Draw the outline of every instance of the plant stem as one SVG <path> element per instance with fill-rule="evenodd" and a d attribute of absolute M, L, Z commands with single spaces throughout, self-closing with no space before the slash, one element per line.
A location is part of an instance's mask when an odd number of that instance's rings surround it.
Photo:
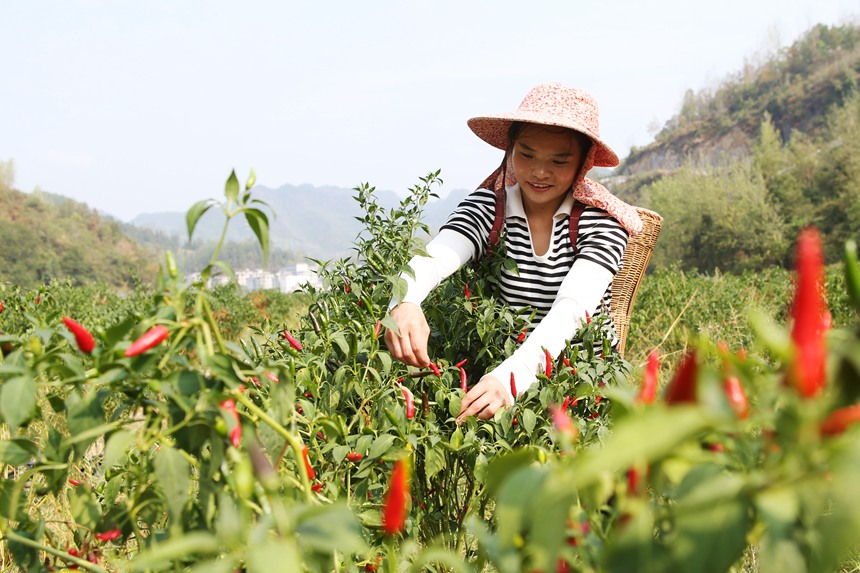
<path fill-rule="evenodd" d="M 294 436 L 275 420 L 264 411 L 253 403 L 250 398 L 238 392 L 234 392 L 235 399 L 261 420 L 272 428 L 277 433 L 288 442 L 293 451 L 301 480 L 306 499 L 310 501 L 313 497 L 309 477 L 304 462 L 302 451 L 302 442 Z"/>
<path fill-rule="evenodd" d="M 86 560 L 75 557 L 66 552 L 44 545 L 24 536 L 19 535 L 13 531 L 5 531 L 4 538 L 17 543 L 45 552 L 73 563 L 84 569 L 97 573 L 107 573 L 105 569 L 96 564 L 90 562 Z"/>

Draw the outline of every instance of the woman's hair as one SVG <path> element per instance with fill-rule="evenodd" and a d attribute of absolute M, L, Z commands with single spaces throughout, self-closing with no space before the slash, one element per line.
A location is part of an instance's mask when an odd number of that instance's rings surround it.
<path fill-rule="evenodd" d="M 512 150 L 515 142 L 525 128 L 529 126 L 535 126 L 547 129 L 554 129 L 563 132 L 571 133 L 578 141 L 582 150 L 582 162 L 579 167 L 581 171 L 591 149 L 593 142 L 590 137 L 578 131 L 563 127 L 545 126 L 541 124 L 534 124 L 526 122 L 517 121 L 513 121 L 510 126 L 508 132 L 508 143 L 507 147 L 508 153 Z"/>

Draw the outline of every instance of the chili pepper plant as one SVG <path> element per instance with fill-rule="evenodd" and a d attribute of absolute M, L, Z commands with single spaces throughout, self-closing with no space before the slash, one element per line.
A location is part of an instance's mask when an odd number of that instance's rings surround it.
<path fill-rule="evenodd" d="M 59 303 L 50 287 L 29 293 L 4 287 L 3 323 L 15 326 L 1 335 L 0 526 L 4 559 L 19 570 L 36 571 L 75 567 L 90 571 L 269 571 L 275 562 L 302 571 L 654 571 L 728 571 L 742 563 L 751 546 L 761 558 L 759 570 L 824 571 L 836 569 L 860 533 L 860 507 L 853 490 L 860 464 L 856 425 L 860 378 L 860 331 L 828 328 L 815 248 L 804 250 L 788 326 L 758 317 L 757 353 L 703 338 L 690 341 L 688 359 L 661 385 L 655 353 L 642 390 L 640 371 L 611 351 L 600 319 L 586 320 L 562 356 L 549 356 L 537 383 L 489 420 L 456 421 L 464 391 L 521 344 L 531 317 L 504 305 L 496 295 L 499 271 L 512 265 L 501 248 L 450 278 L 423 305 L 431 327 L 431 368 L 419 370 L 394 361 L 385 348 L 381 328 L 396 328 L 388 313 L 389 300 L 402 296 L 409 258 L 423 251 L 428 230 L 421 222 L 421 212 L 440 180 L 431 172 L 393 210 L 379 207 L 368 184 L 355 189 L 364 227 L 349 258 L 318 262 L 322 288 L 304 287 L 309 305 L 299 318 L 277 317 L 228 338 L 220 328 L 205 278 L 231 270 L 214 256 L 196 283 L 185 285 L 168 256 L 153 288 L 133 311 L 78 316 Z M 227 221 L 244 216 L 266 253 L 269 229 L 266 208 L 231 174 L 222 200 L 197 203 L 187 217 L 189 236 L 207 210 L 221 207 Z M 856 254 L 850 247 L 845 255 L 850 301 L 860 300 Z"/>

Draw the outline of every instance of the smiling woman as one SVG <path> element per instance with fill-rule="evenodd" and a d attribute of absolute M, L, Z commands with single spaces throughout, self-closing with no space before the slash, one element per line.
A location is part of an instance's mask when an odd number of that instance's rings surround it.
<path fill-rule="evenodd" d="M 436 238 L 427 245 L 428 256 L 418 256 L 409 261 L 415 277 L 403 276 L 409 286 L 403 300 L 392 300 L 392 315 L 400 334 L 388 330 L 385 339 L 394 357 L 419 368 L 428 366 L 427 343 L 430 330 L 420 306 L 426 296 L 444 279 L 466 263 L 480 259 L 499 241 L 499 233 L 504 230 L 504 248 L 518 268 L 501 270 L 500 295 L 515 308 L 533 312 L 531 334 L 513 354 L 487 374 L 465 394 L 459 416 L 492 417 L 499 408 L 512 405 L 516 397 L 535 382 L 544 364 L 559 355 L 585 318 L 609 313 L 611 306 L 611 282 L 621 263 L 629 236 L 639 233 L 643 225 L 634 209 L 611 195 L 604 187 L 584 177 L 591 166 L 617 166 L 618 158 L 599 136 L 597 101 L 585 91 L 551 82 L 532 89 L 515 112 L 469 119 L 468 125 L 479 138 L 505 151 L 501 166 L 456 208 Z M 609 319 L 607 335 L 618 343 Z M 513 380 L 510 390 L 501 381 Z"/>

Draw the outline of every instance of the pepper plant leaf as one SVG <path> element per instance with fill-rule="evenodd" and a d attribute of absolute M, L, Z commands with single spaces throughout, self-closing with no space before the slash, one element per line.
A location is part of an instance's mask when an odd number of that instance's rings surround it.
<path fill-rule="evenodd" d="M 237 202 L 238 198 L 239 190 L 239 183 L 234 170 L 233 170 L 227 180 L 225 186 L 225 196 L 229 204 Z"/>
<path fill-rule="evenodd" d="M 202 200 L 194 204 L 186 213 L 186 222 L 189 244 L 191 241 L 194 230 L 199 220 L 213 205 L 211 198 L 206 200 Z"/>
<path fill-rule="evenodd" d="M 249 225 L 256 236 L 261 247 L 263 259 L 263 265 L 266 266 L 268 257 L 269 247 L 269 225 L 268 216 L 262 211 L 258 209 L 246 208 L 244 212 L 245 217 Z"/>

